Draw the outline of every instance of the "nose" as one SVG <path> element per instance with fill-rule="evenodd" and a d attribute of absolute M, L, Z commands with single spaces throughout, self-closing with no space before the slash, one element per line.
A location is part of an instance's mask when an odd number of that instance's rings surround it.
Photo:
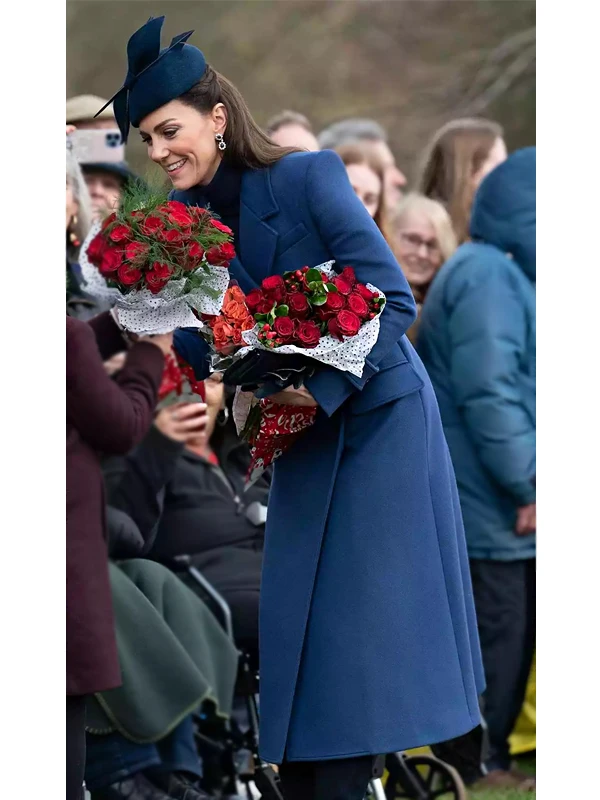
<path fill-rule="evenodd" d="M 399 188 L 404 188 L 407 184 L 407 178 L 396 165 L 392 169 L 392 175 L 393 183 Z"/>
<path fill-rule="evenodd" d="M 167 158 L 169 151 L 165 144 L 158 143 L 154 144 L 154 142 L 151 147 L 150 156 L 151 160 L 159 164 L 163 162 Z"/>
<path fill-rule="evenodd" d="M 429 251 L 428 246 L 426 242 L 420 242 L 419 246 L 418 247 L 417 252 L 420 258 L 424 258 L 424 259 L 428 258 L 429 254 Z"/>

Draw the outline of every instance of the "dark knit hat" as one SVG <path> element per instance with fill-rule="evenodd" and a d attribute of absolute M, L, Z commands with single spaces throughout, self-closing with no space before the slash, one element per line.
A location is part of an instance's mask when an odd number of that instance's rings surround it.
<path fill-rule="evenodd" d="M 174 37 L 169 46 L 160 50 L 161 31 L 165 16 L 152 18 L 132 35 L 127 45 L 128 70 L 123 86 L 98 113 L 99 114 L 112 102 L 115 116 L 124 143 L 127 139 L 130 125 L 137 127 L 145 116 L 190 90 L 202 77 L 206 69 L 206 63 L 203 53 L 197 48 L 185 43 L 194 31 L 189 31 Z"/>

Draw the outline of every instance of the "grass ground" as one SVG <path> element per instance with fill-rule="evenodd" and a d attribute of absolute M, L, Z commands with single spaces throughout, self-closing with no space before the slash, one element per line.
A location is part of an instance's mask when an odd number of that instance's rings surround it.
<path fill-rule="evenodd" d="M 533 800 L 535 797 L 535 792 L 523 792 L 512 790 L 503 791 L 492 791 L 470 792 L 470 800 Z M 518 760 L 518 766 L 524 772 L 534 777 L 536 770 L 535 756 L 527 756 Z"/>

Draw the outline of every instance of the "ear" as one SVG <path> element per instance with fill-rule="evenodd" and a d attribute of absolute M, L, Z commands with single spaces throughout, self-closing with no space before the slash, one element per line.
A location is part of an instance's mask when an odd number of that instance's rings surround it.
<path fill-rule="evenodd" d="M 215 135 L 216 133 L 224 134 L 227 124 L 227 112 L 223 103 L 218 103 L 212 108 L 211 117 L 213 122 Z"/>

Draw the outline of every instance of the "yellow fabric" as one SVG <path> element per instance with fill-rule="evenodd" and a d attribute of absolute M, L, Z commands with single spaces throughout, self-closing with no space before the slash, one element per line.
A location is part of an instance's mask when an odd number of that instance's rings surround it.
<path fill-rule="evenodd" d="M 525 701 L 520 715 L 509 741 L 512 755 L 517 755 L 535 750 L 536 748 L 536 663 L 534 658 L 528 684 Z"/>

